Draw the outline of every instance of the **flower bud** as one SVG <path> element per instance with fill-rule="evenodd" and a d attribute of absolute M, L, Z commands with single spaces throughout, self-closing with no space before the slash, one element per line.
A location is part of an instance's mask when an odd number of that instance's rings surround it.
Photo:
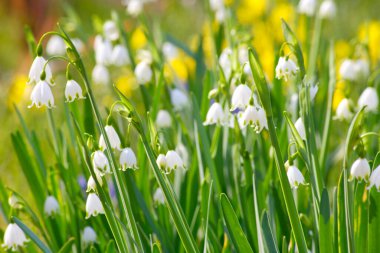
<path fill-rule="evenodd" d="M 156 124 L 158 128 L 170 128 L 172 125 L 172 119 L 169 112 L 165 110 L 159 110 L 159 112 L 157 114 L 156 120 Z"/>
<path fill-rule="evenodd" d="M 82 238 L 84 244 L 87 245 L 91 244 L 96 242 L 97 238 L 97 237 L 96 233 L 92 227 L 88 226 L 86 226 L 83 231 Z"/>

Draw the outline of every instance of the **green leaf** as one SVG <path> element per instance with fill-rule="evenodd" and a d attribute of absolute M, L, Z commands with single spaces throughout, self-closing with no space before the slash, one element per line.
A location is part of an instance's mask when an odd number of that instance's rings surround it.
<path fill-rule="evenodd" d="M 61 248 L 58 253 L 68 253 L 72 252 L 73 248 L 72 247 L 75 241 L 75 238 L 73 237 L 71 237 Z"/>
<path fill-rule="evenodd" d="M 331 229 L 330 214 L 330 205 L 329 200 L 328 193 L 326 189 L 323 189 L 321 199 L 320 207 L 319 224 L 319 249 L 321 253 L 328 253 L 332 251 L 333 245 Z"/>
<path fill-rule="evenodd" d="M 15 217 L 12 217 L 12 220 L 23 230 L 26 235 L 30 237 L 33 242 L 45 253 L 49 253 L 53 252 L 38 238 L 38 236 L 33 233 L 22 221 Z"/>
<path fill-rule="evenodd" d="M 274 252 L 279 253 L 279 250 L 277 244 L 270 226 L 269 219 L 266 211 L 264 211 L 261 224 L 262 224 L 263 233 L 267 247 L 269 252 Z"/>
<path fill-rule="evenodd" d="M 238 252 L 247 253 L 251 252 L 253 253 L 253 251 L 249 243 L 247 238 L 242 229 L 239 223 L 238 219 L 230 202 L 227 196 L 223 193 L 220 196 L 220 202 L 226 227 L 227 227 L 229 237 L 230 237 L 234 245 L 234 246 Z"/>

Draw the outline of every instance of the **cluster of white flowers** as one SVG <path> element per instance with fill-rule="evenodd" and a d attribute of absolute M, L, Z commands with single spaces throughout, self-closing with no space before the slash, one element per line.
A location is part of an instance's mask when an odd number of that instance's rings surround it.
<path fill-rule="evenodd" d="M 341 64 L 339 70 L 340 76 L 341 74 L 342 79 L 350 81 L 357 81 L 357 82 L 365 80 L 368 78 L 370 71 L 369 63 L 367 60 L 361 59 L 356 60 L 350 59 L 345 59 Z"/>
<path fill-rule="evenodd" d="M 164 173 L 169 174 L 172 170 L 176 170 L 178 168 L 185 168 L 185 165 L 182 158 L 181 157 L 176 151 L 170 150 L 168 151 L 167 151 L 166 155 L 162 154 L 159 154 L 156 160 L 156 162 L 158 166 Z"/>

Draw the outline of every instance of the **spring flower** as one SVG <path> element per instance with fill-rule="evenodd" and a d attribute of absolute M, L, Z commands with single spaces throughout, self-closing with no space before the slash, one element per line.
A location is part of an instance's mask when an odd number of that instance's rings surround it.
<path fill-rule="evenodd" d="M 243 126 L 247 126 L 248 125 L 254 128 L 254 129 L 256 133 L 260 133 L 264 128 L 268 129 L 267 119 L 266 118 L 266 114 L 263 108 L 254 106 L 253 105 L 249 105 L 245 110 L 242 115 Z"/>
<path fill-rule="evenodd" d="M 165 202 L 165 198 L 163 192 L 161 188 L 157 188 L 153 196 L 153 199 L 155 203 L 160 204 L 164 204 Z"/>
<path fill-rule="evenodd" d="M 86 219 L 90 218 L 92 216 L 96 216 L 99 214 L 104 214 L 104 209 L 100 200 L 98 196 L 94 193 L 90 193 L 87 198 L 86 205 Z"/>
<path fill-rule="evenodd" d="M 355 71 L 356 79 L 360 81 L 361 80 L 366 80 L 368 77 L 370 73 L 370 68 L 369 63 L 367 60 L 361 59 L 359 59 L 355 61 Z"/>
<path fill-rule="evenodd" d="M 157 114 L 156 120 L 156 124 L 158 128 L 168 128 L 172 126 L 172 119 L 169 112 L 165 110 L 159 110 L 159 112 Z"/>
<path fill-rule="evenodd" d="M 224 22 L 224 20 L 225 20 L 228 13 L 226 12 L 225 8 L 220 8 L 222 9 L 219 9 L 215 12 L 215 16 L 216 20 L 220 23 Z"/>
<path fill-rule="evenodd" d="M 369 183 L 368 189 L 371 189 L 374 185 L 379 192 L 380 190 L 380 166 L 377 167 L 377 168 L 373 170 L 369 179 L 370 185 Z"/>
<path fill-rule="evenodd" d="M 202 124 L 207 125 L 211 125 L 216 124 L 220 125 L 224 124 L 226 119 L 225 114 L 222 107 L 220 103 L 216 102 L 214 102 L 209 109 L 206 116 L 206 121 Z"/>
<path fill-rule="evenodd" d="M 12 195 L 8 198 L 8 203 L 11 208 L 16 209 L 21 209 L 22 207 L 22 203 L 18 197 L 14 194 L 10 194 Z"/>
<path fill-rule="evenodd" d="M 302 120 L 302 118 L 298 118 L 294 125 L 298 133 L 303 140 L 306 140 L 306 133 L 304 124 Z"/>
<path fill-rule="evenodd" d="M 137 168 L 137 160 L 135 154 L 131 148 L 124 148 L 121 153 L 119 161 L 121 166 L 121 170 L 125 171 L 126 169 L 130 168 L 136 170 Z"/>
<path fill-rule="evenodd" d="M 367 87 L 362 93 L 359 98 L 358 100 L 358 104 L 359 108 L 366 106 L 366 110 L 369 111 L 373 112 L 377 112 L 379 101 L 378 95 L 376 89 L 372 87 Z"/>
<path fill-rule="evenodd" d="M 299 69 L 295 63 L 294 61 L 287 57 L 280 57 L 277 65 L 275 70 L 277 79 L 281 79 L 283 78 L 286 82 L 291 76 L 295 76 Z"/>
<path fill-rule="evenodd" d="M 111 63 L 114 65 L 119 67 L 130 64 L 130 60 L 128 52 L 125 46 L 118 44 L 120 45 L 117 45 L 113 48 L 111 56 Z"/>
<path fill-rule="evenodd" d="M 45 201 L 44 206 L 44 212 L 47 216 L 51 216 L 58 213 L 59 211 L 59 204 L 55 197 L 53 196 L 48 196 Z"/>
<path fill-rule="evenodd" d="M 320 6 L 319 13 L 319 14 L 322 19 L 333 19 L 336 15 L 336 5 L 333 0 L 324 0 Z"/>
<path fill-rule="evenodd" d="M 248 105 L 252 95 L 252 91 L 251 90 L 248 86 L 244 84 L 239 84 L 235 89 L 231 99 L 231 111 L 233 111 L 237 109 L 245 109 Z"/>
<path fill-rule="evenodd" d="M 145 84 L 151 81 L 152 80 L 153 72 L 149 63 L 145 61 L 141 61 L 136 67 L 134 71 L 137 81 L 140 84 Z"/>
<path fill-rule="evenodd" d="M 143 62 L 143 61 L 149 64 L 151 64 L 153 61 L 153 57 L 152 53 L 149 50 L 141 49 L 137 51 L 136 60 L 139 62 Z"/>
<path fill-rule="evenodd" d="M 340 120 L 349 120 L 352 116 L 352 114 L 350 110 L 349 100 L 347 98 L 343 98 L 345 99 L 342 99 L 338 106 L 336 110 L 336 118 Z"/>
<path fill-rule="evenodd" d="M 74 45 L 74 46 L 79 53 L 83 53 L 85 48 L 84 43 L 78 38 L 74 38 L 73 37 L 72 42 Z"/>
<path fill-rule="evenodd" d="M 300 171 L 296 166 L 292 165 L 288 168 L 287 172 L 287 176 L 290 184 L 292 188 L 297 189 L 300 184 L 305 184 L 305 180 L 304 177 Z"/>
<path fill-rule="evenodd" d="M 94 45 L 95 55 L 96 64 L 104 65 L 107 66 L 111 63 L 112 49 L 112 45 L 110 41 L 108 40 L 98 39 Z"/>
<path fill-rule="evenodd" d="M 109 20 L 105 22 L 103 26 L 103 32 L 107 40 L 114 41 L 118 39 L 119 37 L 119 30 L 115 22 L 111 20 Z"/>
<path fill-rule="evenodd" d="M 97 238 L 97 237 L 96 233 L 92 227 L 88 226 L 86 226 L 83 231 L 82 238 L 84 244 L 87 245 L 91 244 L 96 242 Z"/>
<path fill-rule="evenodd" d="M 52 77 L 52 73 L 49 64 L 46 64 L 47 61 L 41 56 L 37 56 L 34 60 L 29 71 L 28 84 L 34 85 L 32 84 L 37 84 L 41 79 L 41 75 L 43 71 L 44 66 L 46 63 L 45 72 L 46 76 L 45 80 L 50 84 L 53 84 L 54 82 L 53 78 Z"/>
<path fill-rule="evenodd" d="M 310 100 L 313 101 L 317 93 L 319 88 L 318 85 L 313 85 L 311 86 L 310 87 L 309 93 L 310 95 Z"/>
<path fill-rule="evenodd" d="M 224 0 L 211 0 L 209 1 L 211 10 L 216 11 L 222 8 L 224 8 Z"/>
<path fill-rule="evenodd" d="M 164 44 L 163 42 L 162 49 L 163 55 L 164 55 L 166 59 L 171 60 L 177 57 L 179 53 L 177 47 L 173 45 L 173 44 L 169 42 L 165 42 Z"/>
<path fill-rule="evenodd" d="M 182 167 L 187 168 L 188 166 L 189 156 L 186 146 L 181 142 L 180 141 L 177 145 L 175 150 L 181 158 L 183 162 L 184 166 Z"/>
<path fill-rule="evenodd" d="M 120 150 L 121 148 L 121 142 L 119 137 L 116 131 L 113 126 L 109 125 L 106 125 L 104 129 L 107 135 L 108 139 L 110 143 L 111 148 L 114 149 Z M 104 150 L 107 148 L 103 135 L 101 135 L 99 141 L 99 145 L 102 150 Z"/>
<path fill-rule="evenodd" d="M 307 16 L 313 16 L 315 12 L 317 5 L 317 1 L 315 0 L 300 0 L 299 4 L 298 5 L 298 12 Z"/>
<path fill-rule="evenodd" d="M 127 9 L 128 14 L 129 14 L 134 17 L 138 16 L 142 11 L 143 9 L 143 1 L 141 0 L 128 0 Z"/>
<path fill-rule="evenodd" d="M 95 191 L 96 189 L 96 183 L 93 177 L 91 176 L 90 176 L 87 183 L 87 187 L 86 192 Z M 97 177 L 96 175 L 98 181 L 101 187 L 103 185 L 103 181 L 100 175 L 99 177 L 97 173 Z"/>
<path fill-rule="evenodd" d="M 352 81 L 356 80 L 356 69 L 355 71 L 356 66 L 355 65 L 355 61 L 350 59 L 345 59 L 340 66 L 339 71 L 340 74 L 343 79 L 347 80 Z"/>
<path fill-rule="evenodd" d="M 69 81 L 68 79 L 65 89 L 65 93 L 66 101 L 68 102 L 72 102 L 76 99 L 83 99 L 82 89 L 80 85 L 74 80 L 70 79 Z"/>
<path fill-rule="evenodd" d="M 96 171 L 100 176 L 104 176 L 107 173 L 111 173 L 110 169 L 109 162 L 106 156 L 102 151 L 98 150 L 92 154 L 92 159 L 94 168 Z"/>
<path fill-rule="evenodd" d="M 49 85 L 45 80 L 42 80 L 37 83 L 33 89 L 31 95 L 30 99 L 31 97 L 32 104 L 28 107 L 30 108 L 34 106 L 38 108 L 45 106 L 48 108 L 50 108 L 54 107 L 54 98 L 51 89 Z"/>
<path fill-rule="evenodd" d="M 65 55 L 66 53 L 66 45 L 64 41 L 61 37 L 57 35 L 52 35 L 54 36 L 51 36 L 46 46 L 46 50 L 47 54 L 52 56 L 55 55 Z"/>
<path fill-rule="evenodd" d="M 165 157 L 166 161 L 166 167 L 169 172 L 178 168 L 184 168 L 184 166 L 183 162 L 181 158 L 176 151 L 170 150 L 169 150 L 166 155 Z"/>
<path fill-rule="evenodd" d="M 363 158 L 359 158 L 352 164 L 350 173 L 352 177 L 357 179 L 360 180 L 364 179 L 366 181 L 368 180 L 370 173 L 370 167 L 368 162 L 367 159 Z"/>
<path fill-rule="evenodd" d="M 108 70 L 105 66 L 98 64 L 94 67 L 94 68 L 92 72 L 92 79 L 95 84 L 106 85 L 110 82 L 110 78 Z"/>
<path fill-rule="evenodd" d="M 222 52 L 219 58 L 219 63 L 223 71 L 224 75 L 227 81 L 229 79 L 232 71 L 232 65 L 231 60 L 232 50 L 229 48 L 225 48 Z"/>
<path fill-rule="evenodd" d="M 16 251 L 18 247 L 24 247 L 27 242 L 29 241 L 26 237 L 24 232 L 20 228 L 17 224 L 13 223 L 10 223 L 7 227 L 4 234 L 4 242 L 1 246 L 6 250 L 12 249 L 10 250 L 15 251 Z"/>
<path fill-rule="evenodd" d="M 167 173 L 166 168 L 166 159 L 165 155 L 161 154 L 159 154 L 156 160 L 156 162 L 159 168 Z"/>
<path fill-rule="evenodd" d="M 171 102 L 174 107 L 175 110 L 180 110 L 186 107 L 189 103 L 187 95 L 184 92 L 177 88 L 171 90 L 170 93 Z"/>

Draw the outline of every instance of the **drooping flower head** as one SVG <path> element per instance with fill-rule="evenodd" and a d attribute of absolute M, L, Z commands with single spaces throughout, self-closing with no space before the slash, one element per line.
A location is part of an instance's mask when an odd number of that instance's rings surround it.
<path fill-rule="evenodd" d="M 98 150 L 92 154 L 92 159 L 94 168 L 96 171 L 100 176 L 104 176 L 106 174 L 111 173 L 110 168 L 109 162 L 106 156 L 102 151 Z"/>
<path fill-rule="evenodd" d="M 86 226 L 83 231 L 82 238 L 84 244 L 87 245 L 94 243 L 97 241 L 97 237 L 96 233 L 92 227 L 88 226 Z"/>
<path fill-rule="evenodd" d="M 290 184 L 292 188 L 297 189 L 300 184 L 305 184 L 305 180 L 304 177 L 300 171 L 296 166 L 292 165 L 288 167 L 287 176 Z"/>
<path fill-rule="evenodd" d="M 51 89 L 49 85 L 45 80 L 40 80 L 34 87 L 31 94 L 31 98 L 32 104 L 28 107 L 30 108 L 34 106 L 38 108 L 45 106 L 48 108 L 53 108 L 54 106 L 54 97 L 52 93 Z"/>
<path fill-rule="evenodd" d="M 45 201 L 44 206 L 44 212 L 47 216 L 51 216 L 58 213 L 59 211 L 59 204 L 57 200 L 54 196 L 48 196 Z"/>
<path fill-rule="evenodd" d="M 104 210 L 101 202 L 98 196 L 94 193 L 90 193 L 87 198 L 86 205 L 86 219 L 90 218 L 92 216 L 96 216 L 99 214 L 104 214 Z"/>
<path fill-rule="evenodd" d="M 26 237 L 24 232 L 22 231 L 18 225 L 14 223 L 10 223 L 7 227 L 4 234 L 4 242 L 1 246 L 6 250 L 12 249 L 10 250 L 15 251 L 20 247 L 25 247 L 25 244 L 29 241 Z"/>
<path fill-rule="evenodd" d="M 290 78 L 291 77 L 296 75 L 299 70 L 299 69 L 295 63 L 294 61 L 287 57 L 280 57 L 277 65 L 275 70 L 277 79 L 283 79 L 287 82 Z"/>
<path fill-rule="evenodd" d="M 65 93 L 66 101 L 68 102 L 72 102 L 76 99 L 84 99 L 81 86 L 74 80 L 71 79 L 67 81 L 65 89 Z"/>
<path fill-rule="evenodd" d="M 351 176 L 352 177 L 359 180 L 363 180 L 367 181 L 369 177 L 370 173 L 370 166 L 366 158 L 359 158 L 352 164 L 350 172 Z"/>
<path fill-rule="evenodd" d="M 377 112 L 378 110 L 379 100 L 377 92 L 375 88 L 371 87 L 367 87 L 362 93 L 359 98 L 358 103 L 358 105 L 360 109 L 365 106 L 366 106 L 366 110 L 372 112 Z"/>
<path fill-rule="evenodd" d="M 120 150 L 121 148 L 121 142 L 119 137 L 116 131 L 112 125 L 106 125 L 104 129 L 107 135 L 108 139 L 110 143 L 111 148 L 114 149 Z M 99 141 L 99 145 L 102 150 L 104 150 L 107 148 L 105 140 L 103 134 L 100 137 Z"/>
<path fill-rule="evenodd" d="M 54 81 L 52 77 L 52 73 L 49 65 L 45 59 L 41 56 L 37 56 L 34 60 L 32 64 L 30 69 L 29 74 L 28 84 L 34 85 L 41 81 L 41 75 L 43 72 L 44 65 L 45 67 L 45 79 L 50 85 L 54 84 Z"/>
<path fill-rule="evenodd" d="M 216 102 L 214 102 L 209 109 L 207 113 L 205 122 L 202 124 L 207 125 L 211 125 L 215 124 L 222 125 L 226 122 L 226 116 L 224 111 L 220 103 Z"/>
<path fill-rule="evenodd" d="M 138 168 L 137 165 L 137 161 L 136 156 L 135 154 L 131 148 L 124 148 L 121 153 L 120 156 L 120 165 L 122 170 L 124 171 L 129 168 L 135 170 Z"/>
<path fill-rule="evenodd" d="M 250 88 L 247 85 L 243 84 L 239 84 L 235 89 L 231 99 L 231 111 L 233 111 L 237 109 L 241 109 L 244 110 L 249 104 L 250 100 L 252 96 L 252 92 Z"/>

